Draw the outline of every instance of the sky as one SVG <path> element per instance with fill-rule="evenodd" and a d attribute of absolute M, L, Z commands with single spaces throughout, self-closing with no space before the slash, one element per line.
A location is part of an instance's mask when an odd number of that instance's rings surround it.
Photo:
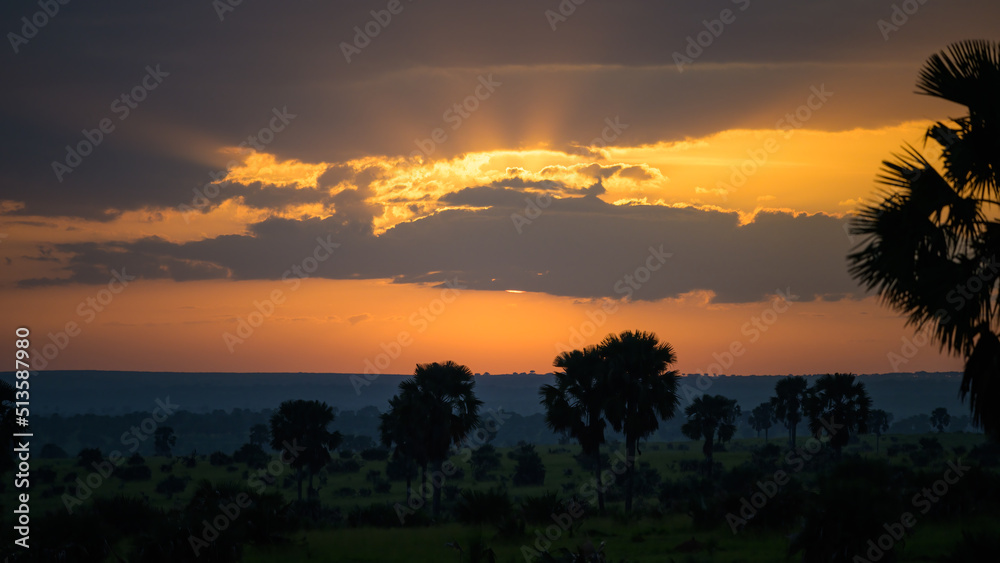
<path fill-rule="evenodd" d="M 878 167 L 909 143 L 935 160 L 922 138 L 929 124 L 961 115 L 963 108 L 913 92 L 925 59 L 960 39 L 995 39 L 1000 6 L 992 0 L 849 1 L 735 0 L 664 2 L 573 0 L 446 2 L 433 0 L 241 2 L 207 1 L 116 4 L 9 2 L 0 7 L 4 45 L 0 153 L 0 331 L 31 330 L 33 368 L 163 371 L 411 373 L 416 363 L 455 360 L 477 373 L 548 372 L 556 355 L 623 330 L 650 330 L 674 347 L 681 373 L 769 374 L 959 370 L 961 359 L 949 357 L 851 279 L 845 257 L 858 242 L 846 229 L 852 210 L 879 197 Z"/>

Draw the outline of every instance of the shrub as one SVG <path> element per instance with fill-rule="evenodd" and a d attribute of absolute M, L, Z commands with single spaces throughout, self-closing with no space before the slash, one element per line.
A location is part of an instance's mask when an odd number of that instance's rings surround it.
<path fill-rule="evenodd" d="M 507 493 L 500 489 L 491 488 L 486 491 L 462 490 L 455 506 L 455 516 L 458 521 L 468 524 L 492 524 L 500 527 L 504 522 L 513 518 L 513 505 Z"/>
<path fill-rule="evenodd" d="M 174 494 L 181 493 L 185 490 L 187 481 L 172 475 L 160 481 L 156 486 L 156 492 L 165 495 L 169 498 Z"/>
<path fill-rule="evenodd" d="M 388 450 L 383 448 L 369 448 L 361 451 L 360 455 L 363 460 L 370 461 L 383 461 L 387 459 L 389 455 Z"/>
<path fill-rule="evenodd" d="M 39 457 L 43 459 L 65 459 L 69 457 L 66 451 L 58 445 L 50 443 L 46 443 L 41 449 Z"/>
<path fill-rule="evenodd" d="M 217 451 L 212 453 L 209 457 L 209 463 L 214 466 L 225 466 L 229 465 L 233 463 L 233 458 L 230 456 L 220 451 Z"/>
<path fill-rule="evenodd" d="M 515 471 L 512 480 L 513 484 L 517 486 L 532 485 L 543 485 L 546 471 L 541 458 L 535 449 L 535 445 L 527 444 L 522 442 L 516 450 L 509 452 L 509 456 L 516 461 Z"/>
<path fill-rule="evenodd" d="M 152 476 L 150 468 L 145 465 L 127 465 L 116 470 L 114 474 L 122 480 L 127 482 L 132 481 L 141 481 L 150 480 Z"/>

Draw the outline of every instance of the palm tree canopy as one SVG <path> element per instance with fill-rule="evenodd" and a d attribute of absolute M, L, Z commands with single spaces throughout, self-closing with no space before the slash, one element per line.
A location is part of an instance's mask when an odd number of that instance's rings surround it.
<path fill-rule="evenodd" d="M 1000 94 L 1000 42 L 964 40 L 931 57 L 920 72 L 917 92 L 964 105 L 969 112 L 950 123 L 937 122 L 928 129 L 926 139 L 938 144 L 944 166 L 943 174 L 912 146 L 885 163 L 878 180 L 883 186 L 881 201 L 862 207 L 852 221 L 851 232 L 863 238 L 849 256 L 850 273 L 867 289 L 876 291 L 884 303 L 907 316 L 908 324 L 920 330 L 926 327 L 943 349 L 966 358 L 960 395 L 968 398 L 973 422 L 995 436 L 1000 434 L 1000 354 L 1000 301 L 994 298 L 999 279 L 997 250 L 1000 246 Z"/>
<path fill-rule="evenodd" d="M 291 465 L 296 468 L 308 467 L 312 471 L 319 471 L 330 459 L 330 450 L 336 449 L 340 444 L 342 437 L 339 432 L 330 432 L 328 428 L 335 418 L 332 408 L 324 402 L 313 400 L 290 400 L 282 403 L 270 419 L 271 433 L 271 445 L 274 449 L 287 451 L 293 458 Z M 295 446 L 306 449 L 302 451 L 294 451 Z"/>
<path fill-rule="evenodd" d="M 775 418 L 790 428 L 800 422 L 802 418 L 802 404 L 807 394 L 808 382 L 804 377 L 791 376 L 780 379 L 775 386 L 776 396 L 771 399 Z"/>
<path fill-rule="evenodd" d="M 717 438 L 721 442 L 729 441 L 735 433 L 737 420 L 741 414 L 741 410 L 735 399 L 730 399 L 720 395 L 703 395 L 693 400 L 691 404 L 686 407 L 684 412 L 687 418 L 681 429 L 684 434 L 693 440 Z"/>
<path fill-rule="evenodd" d="M 479 423 L 479 408 L 483 402 L 475 397 L 473 374 L 467 366 L 448 361 L 444 363 L 417 364 L 413 377 L 399 384 L 401 402 L 411 404 L 410 410 L 400 413 L 404 424 L 423 425 L 422 437 L 424 453 L 429 461 L 441 461 L 447 458 L 451 445 L 460 443 Z"/>
<path fill-rule="evenodd" d="M 546 407 L 546 424 L 554 431 L 567 433 L 579 441 L 585 454 L 593 454 L 605 441 L 606 422 L 602 415 L 607 394 L 607 365 L 596 346 L 583 349 L 564 352 L 555 359 L 554 366 L 564 371 L 556 373 L 555 385 L 547 384 L 540 388 L 541 403 Z"/>
<path fill-rule="evenodd" d="M 610 334 L 597 346 L 606 362 L 609 376 L 610 393 L 605 414 L 615 431 L 622 431 L 638 440 L 656 431 L 659 426 L 658 419 L 669 419 L 673 417 L 679 403 L 676 392 L 679 378 L 677 371 L 667 369 L 677 361 L 673 349 L 668 343 L 660 342 L 654 333 L 641 331 L 625 331 L 620 334 Z"/>
<path fill-rule="evenodd" d="M 771 402 L 764 402 L 753 409 L 748 421 L 753 428 L 757 431 L 765 430 L 771 428 L 776 418 L 774 404 Z"/>
<path fill-rule="evenodd" d="M 871 400 L 862 382 L 855 375 L 838 373 L 822 375 L 815 383 L 806 403 L 806 409 L 810 418 L 810 431 L 818 437 L 825 429 L 829 430 L 832 425 L 843 425 L 831 437 L 832 443 L 842 445 L 846 444 L 851 433 L 867 433 L 870 414 Z"/>

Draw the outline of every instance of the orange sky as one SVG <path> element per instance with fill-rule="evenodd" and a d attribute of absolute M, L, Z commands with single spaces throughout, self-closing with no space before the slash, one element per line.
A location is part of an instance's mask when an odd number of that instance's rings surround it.
<path fill-rule="evenodd" d="M 382 372 L 409 373 L 417 362 L 456 360 L 479 372 L 549 371 L 561 344 L 582 346 L 624 329 L 652 330 L 675 347 L 681 372 L 755 374 L 957 370 L 962 363 L 925 343 L 912 347 L 913 330 L 849 279 L 845 257 L 854 243 L 844 228 L 851 212 L 876 197 L 879 164 L 908 143 L 937 158 L 922 142 L 927 126 L 962 109 L 912 92 L 925 58 L 966 35 L 990 36 L 998 7 L 994 2 L 928 3 L 889 36 L 877 22 L 893 13 L 891 3 L 746 2 L 736 21 L 681 70 L 675 57 L 720 9 L 714 3 L 586 3 L 554 31 L 537 3 L 519 0 L 482 6 L 475 13 L 429 0 L 406 8 L 370 45 L 345 61 L 340 45 L 370 18 L 364 2 L 244 7 L 221 22 L 181 5 L 128 6 L 88 50 L 78 47 L 102 15 L 82 6 L 60 14 L 61 33 L 48 30 L 9 56 L 11 105 L 0 110 L 11 127 L 0 155 L 0 332 L 30 326 L 39 369 L 359 372 L 374 361 Z M 106 119 L 114 126 L 68 173 L 52 171 Z M 143 98 L 124 118 L 113 108 L 137 93 Z M 799 296 L 786 310 L 774 295 L 783 289 Z M 144 78 L 162 65 L 155 88 Z M 134 277 L 124 287 L 112 272 Z M 445 290 L 448 279 L 464 289 Z"/>

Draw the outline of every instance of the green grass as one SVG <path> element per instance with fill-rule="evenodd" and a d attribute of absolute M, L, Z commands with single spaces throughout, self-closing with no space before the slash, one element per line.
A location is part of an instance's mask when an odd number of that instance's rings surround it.
<path fill-rule="evenodd" d="M 561 532 L 551 549 L 576 549 L 586 540 L 595 545 L 606 542 L 606 553 L 615 561 L 677 561 L 760 562 L 785 560 L 789 539 L 778 532 L 759 533 L 752 529 L 733 535 L 723 520 L 713 531 L 695 531 L 688 517 L 673 515 L 655 519 L 642 519 L 626 524 L 621 517 L 589 517 L 578 522 L 572 532 Z M 514 539 L 499 537 L 496 528 L 447 523 L 427 528 L 384 529 L 364 528 L 317 529 L 293 533 L 291 545 L 267 548 L 247 547 L 246 562 L 330 560 L 353 562 L 432 561 L 458 561 L 458 553 L 444 544 L 455 541 L 467 549 L 472 539 L 480 538 L 497 553 L 499 562 L 522 561 L 522 545 L 533 546 L 536 526 L 528 525 L 525 536 Z M 513 448 L 500 448 L 502 468 L 494 472 L 492 481 L 474 482 L 471 468 L 457 456 L 453 459 L 466 475 L 447 478 L 446 483 L 462 489 L 484 489 L 504 484 L 514 500 L 555 490 L 564 499 L 592 478 L 592 473 L 581 468 L 573 457 L 579 446 L 537 446 L 547 470 L 544 486 L 514 487 L 508 479 L 514 472 L 514 462 L 505 455 Z M 113 476 L 96 489 L 95 496 L 134 495 L 147 496 L 154 505 L 164 508 L 183 508 L 198 480 L 247 482 L 247 468 L 239 463 L 235 472 L 199 460 L 195 468 L 186 468 L 180 461 L 173 465 L 172 475 L 190 480 L 185 491 L 170 498 L 155 492 L 156 484 L 169 475 L 160 468 L 168 459 L 153 457 L 145 459 L 152 472 L 151 480 L 125 483 Z M 385 474 L 385 462 L 363 462 L 360 472 L 328 474 L 316 479 L 322 504 L 346 514 L 355 506 L 400 502 L 404 497 L 404 483 L 393 482 L 390 492 L 362 497 L 356 491 L 372 486 L 364 477 L 372 468 Z M 968 521 L 919 521 L 901 552 L 901 561 L 932 561 L 947 553 L 949 547 L 961 538 L 961 531 L 982 522 Z M 879 454 L 874 451 L 874 436 L 866 436 L 846 450 L 868 457 L 886 458 L 888 447 L 919 443 L 919 439 L 934 436 L 944 445 L 944 453 L 929 469 L 958 457 L 953 448 L 971 448 L 986 441 L 982 435 L 971 434 L 883 435 Z M 55 484 L 42 484 L 33 479 L 31 493 L 33 514 L 65 510 L 59 495 L 51 494 L 52 485 L 66 485 L 70 495 L 77 485 L 62 481 L 70 471 L 85 479 L 89 472 L 71 460 L 33 460 L 33 473 L 46 466 L 57 472 Z M 700 443 L 691 442 L 644 444 L 639 461 L 658 470 L 664 480 L 682 476 L 679 465 L 682 460 L 702 460 Z M 750 459 L 751 451 L 764 443 L 763 439 L 739 439 L 727 445 L 727 450 L 714 456 L 728 470 Z M 271 490 L 280 490 L 290 501 L 296 497 L 293 471 L 287 467 Z M 693 538 L 714 548 L 696 553 L 677 553 L 677 546 Z M 623 512 L 622 501 L 608 503 L 610 515 Z M 656 498 L 641 500 L 636 506 L 656 507 Z M 338 496 L 336 490 L 345 487 L 352 490 L 351 497 Z M 906 454 L 899 454 L 889 460 L 906 465 Z M 783 447 L 786 439 L 777 435 L 769 441 Z"/>

